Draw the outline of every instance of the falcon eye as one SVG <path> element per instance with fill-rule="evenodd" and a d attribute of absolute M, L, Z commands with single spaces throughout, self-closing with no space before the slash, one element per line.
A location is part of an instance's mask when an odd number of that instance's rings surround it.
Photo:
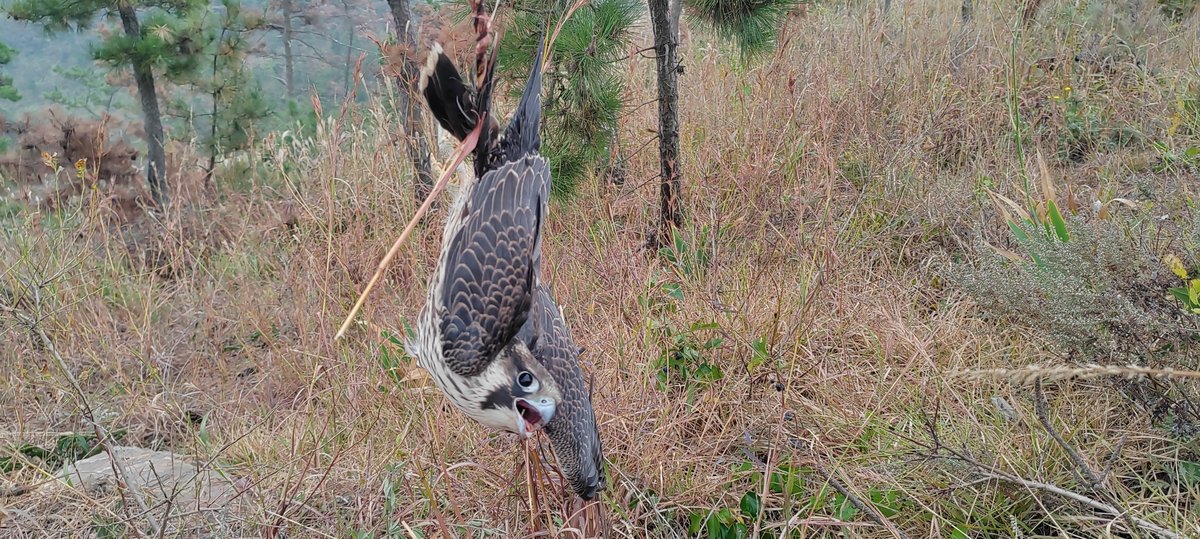
<path fill-rule="evenodd" d="M 524 388 L 528 389 L 534 384 L 534 380 L 533 376 L 530 372 L 526 371 L 522 371 L 518 376 L 517 380 L 519 385 Z"/>

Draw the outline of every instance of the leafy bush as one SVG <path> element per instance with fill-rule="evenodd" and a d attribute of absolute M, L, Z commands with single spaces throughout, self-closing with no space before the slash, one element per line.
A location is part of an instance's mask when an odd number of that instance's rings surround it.
<path fill-rule="evenodd" d="M 647 323 L 650 333 L 662 342 L 661 353 L 652 365 L 656 372 L 657 386 L 661 391 L 678 390 L 685 392 L 690 403 L 697 391 L 721 380 L 724 376 L 722 369 L 711 356 L 723 343 L 723 338 L 715 336 L 706 338 L 705 335 L 718 331 L 721 327 L 715 322 L 697 321 L 680 328 L 671 320 L 677 309 L 676 302 L 683 300 L 683 292 L 677 283 L 667 283 L 652 286 L 650 292 L 639 296 L 639 304 L 650 313 Z"/>
<path fill-rule="evenodd" d="M 1021 253 L 993 247 L 973 265 L 961 264 L 951 268 L 947 279 L 976 300 L 984 314 L 1034 328 L 1043 338 L 1073 360 L 1087 363 L 1162 366 L 1195 370 L 1200 363 L 1200 316 L 1191 299 L 1200 299 L 1200 283 L 1192 293 L 1195 252 L 1182 254 L 1191 259 L 1190 266 L 1178 254 L 1160 255 L 1150 245 L 1160 244 L 1166 228 L 1153 218 L 1113 218 L 1107 204 L 1091 219 L 1060 214 L 1052 196 L 1044 204 L 1007 222 Z M 1178 435 L 1191 435 L 1200 427 L 1200 413 L 1185 387 L 1154 382 L 1121 382 L 1126 394 L 1152 411 L 1158 419 L 1171 419 L 1171 428 Z M 1193 210 L 1188 225 L 1200 223 L 1200 216 Z M 1188 246 L 1188 239 L 1182 237 L 1171 244 Z"/>
<path fill-rule="evenodd" d="M 952 275 L 953 280 L 991 314 L 1019 320 L 1039 329 L 1044 335 L 1072 351 L 1094 360 L 1115 353 L 1126 356 L 1141 348 L 1143 338 L 1155 334 L 1153 341 L 1175 341 L 1178 336 L 1174 329 L 1179 309 L 1171 307 L 1164 297 L 1156 297 L 1168 288 L 1155 261 L 1136 250 L 1114 223 L 1100 222 L 1088 226 L 1073 220 L 1070 241 L 1061 241 L 1057 235 L 1049 237 L 1025 223 L 1011 225 L 1031 261 L 1017 260 L 997 254 L 985 257 L 976 268 L 956 268 Z"/>

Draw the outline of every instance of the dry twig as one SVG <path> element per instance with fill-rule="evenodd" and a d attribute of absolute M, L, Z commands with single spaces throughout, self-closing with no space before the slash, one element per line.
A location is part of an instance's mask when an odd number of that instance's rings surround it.
<path fill-rule="evenodd" d="M 1035 408 L 1036 414 L 1044 429 L 1069 456 L 1078 468 L 1081 479 L 1090 488 L 1100 488 L 1101 480 L 1082 456 L 1070 445 L 1066 441 L 1050 422 L 1045 395 L 1040 383 L 1034 385 L 1035 401 Z"/>
<path fill-rule="evenodd" d="M 902 531 L 886 517 L 872 504 L 865 503 L 818 461 L 814 458 L 813 463 L 814 470 L 822 477 L 860 511 L 878 524 L 884 527 L 897 539 L 909 539 L 909 536 Z"/>
<path fill-rule="evenodd" d="M 40 290 L 45 284 L 34 285 L 27 282 L 23 282 L 33 298 L 32 314 L 23 312 L 18 308 L 21 300 L 16 301 L 18 305 L 8 306 L 0 305 L 1 309 L 13 315 L 19 323 L 25 326 L 38 337 L 45 350 L 49 351 L 54 361 L 71 388 L 78 403 L 79 409 L 92 428 L 98 444 L 108 456 L 113 469 L 119 491 L 132 499 L 150 527 L 150 535 L 157 535 L 160 529 L 159 525 L 142 496 L 136 489 L 130 488 L 127 478 L 131 476 L 123 462 L 115 452 L 110 434 L 96 419 L 94 412 L 81 386 L 50 337 L 41 325 L 41 297 Z M 136 526 L 131 528 L 138 534 Z"/>

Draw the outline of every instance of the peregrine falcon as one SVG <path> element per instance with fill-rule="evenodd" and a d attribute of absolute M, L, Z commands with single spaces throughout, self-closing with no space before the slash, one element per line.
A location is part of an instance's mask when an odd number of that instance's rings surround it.
<path fill-rule="evenodd" d="M 551 175 L 549 163 L 540 153 L 542 46 L 538 50 L 523 94 L 509 124 L 502 133 L 490 110 L 495 49 L 480 65 L 478 90 L 469 85 L 436 42 L 421 73 L 419 88 L 440 125 L 460 141 L 479 128 L 474 156 L 474 177 L 457 195 L 445 223 L 440 257 L 429 286 L 428 295 L 406 347 L 459 410 L 482 424 L 526 437 L 544 427 L 573 491 L 587 501 L 604 487 L 601 448 L 589 391 L 578 363 L 579 350 L 571 338 L 560 309 L 541 280 L 540 265 Z"/>

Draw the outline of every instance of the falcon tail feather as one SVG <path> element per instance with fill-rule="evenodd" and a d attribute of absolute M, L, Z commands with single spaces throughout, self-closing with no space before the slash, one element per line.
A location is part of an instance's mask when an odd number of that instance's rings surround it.
<path fill-rule="evenodd" d="M 480 116 L 473 90 L 464 79 L 453 62 L 446 54 L 440 44 L 435 42 L 429 52 L 425 63 L 420 72 L 418 88 L 423 95 L 433 116 L 442 127 L 460 142 L 474 129 Z"/>
<path fill-rule="evenodd" d="M 542 71 L 544 58 L 545 38 L 539 40 L 532 68 L 520 101 L 505 131 L 504 138 L 506 149 L 506 158 L 511 161 L 528 154 L 537 153 L 540 148 L 540 134 Z"/>

